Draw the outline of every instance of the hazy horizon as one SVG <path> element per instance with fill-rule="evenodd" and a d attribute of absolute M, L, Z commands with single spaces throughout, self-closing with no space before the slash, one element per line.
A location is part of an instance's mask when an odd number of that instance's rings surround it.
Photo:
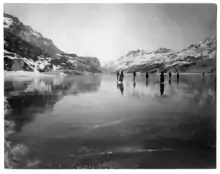
<path fill-rule="evenodd" d="M 150 51 L 163 47 L 175 50 L 179 50 L 187 47 L 191 44 L 197 43 L 204 38 L 216 36 L 217 7 L 216 4 L 72 4 L 21 4 L 10 4 L 4 3 L 4 12 L 18 17 L 20 21 L 26 25 L 30 25 L 33 29 L 39 32 L 44 36 L 51 39 L 58 48 L 69 53 L 75 53 L 80 56 L 90 56 L 97 57 L 100 61 L 103 64 L 116 59 L 125 54 L 129 51 L 141 48 Z"/>

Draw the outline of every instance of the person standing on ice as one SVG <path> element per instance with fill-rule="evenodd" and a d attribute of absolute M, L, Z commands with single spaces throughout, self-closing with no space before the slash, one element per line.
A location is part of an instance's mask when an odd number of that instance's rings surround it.
<path fill-rule="evenodd" d="M 133 71 L 133 79 L 135 82 L 136 73 L 137 72 Z"/>
<path fill-rule="evenodd" d="M 124 74 L 123 75 L 123 70 L 122 70 L 119 76 L 118 82 L 119 81 L 121 84 L 123 82 Z"/>
<path fill-rule="evenodd" d="M 150 78 L 149 77 L 149 75 L 147 71 L 146 73 L 146 79 Z"/>

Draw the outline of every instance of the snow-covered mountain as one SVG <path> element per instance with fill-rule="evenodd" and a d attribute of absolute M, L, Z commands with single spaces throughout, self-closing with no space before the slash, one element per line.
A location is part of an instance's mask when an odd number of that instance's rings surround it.
<path fill-rule="evenodd" d="M 93 57 L 81 57 L 74 54 L 69 54 L 62 51 L 57 48 L 54 44 L 51 39 L 46 38 L 40 33 L 34 30 L 29 26 L 25 25 L 17 18 L 11 15 L 4 13 L 4 69 L 8 71 L 18 70 L 22 70 L 31 71 L 37 70 L 42 72 L 54 70 L 66 71 L 74 71 L 80 73 L 84 73 L 88 72 L 97 73 L 101 72 L 100 62 L 97 58 Z"/>
<path fill-rule="evenodd" d="M 216 37 L 211 38 L 207 38 L 203 40 L 198 44 L 191 45 L 187 48 L 179 51 L 175 51 L 165 48 L 160 48 L 154 51 L 149 52 L 139 49 L 130 51 L 125 55 L 116 60 L 109 63 L 103 68 L 106 70 L 112 72 L 123 69 L 126 72 L 136 71 L 143 72 L 145 71 L 154 72 L 160 71 L 162 68 L 165 72 L 170 71 L 174 71 L 178 70 L 183 72 L 187 71 L 191 72 L 195 72 L 203 70 L 207 72 L 212 72 L 216 70 Z"/>

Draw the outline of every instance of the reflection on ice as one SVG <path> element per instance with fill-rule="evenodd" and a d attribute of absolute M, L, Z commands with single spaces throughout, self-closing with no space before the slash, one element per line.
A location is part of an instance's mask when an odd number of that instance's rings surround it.
<path fill-rule="evenodd" d="M 192 101 L 196 102 L 201 106 L 206 103 L 209 102 L 215 105 L 216 98 L 216 94 L 214 86 L 214 80 L 212 76 L 201 83 L 201 79 L 196 76 L 196 77 L 191 76 L 193 77 L 185 76 L 184 75 L 179 79 L 181 79 L 179 82 L 174 79 L 165 81 L 165 83 L 161 83 L 155 78 L 151 78 L 147 80 L 142 80 L 138 81 L 138 85 L 134 88 L 132 82 L 125 82 L 126 84 L 125 93 L 127 96 L 131 96 L 136 97 L 140 99 L 147 99 L 147 97 L 153 98 L 155 99 L 157 98 L 161 100 L 162 99 L 171 100 L 175 98 L 184 99 L 188 99 Z"/>
<path fill-rule="evenodd" d="M 130 76 L 125 76 L 123 84 L 117 84 L 116 77 L 106 76 L 86 76 L 74 77 L 70 76 L 55 78 L 37 78 L 32 80 L 22 81 L 17 80 L 9 81 L 5 80 L 5 116 L 5 125 L 7 134 L 6 139 L 12 142 L 21 144 L 20 148 L 6 143 L 7 151 L 15 153 L 17 157 L 21 162 L 16 168 L 57 168 L 57 166 L 61 166 L 65 168 L 71 168 L 76 167 L 77 161 L 84 166 L 105 163 L 109 163 L 108 159 L 122 168 L 123 161 L 127 161 L 127 167 L 135 166 L 139 168 L 166 167 L 170 164 L 175 167 L 182 167 L 195 166 L 204 167 L 204 160 L 208 166 L 214 166 L 215 162 L 214 158 L 216 129 L 216 92 L 215 78 L 211 76 L 203 78 L 196 76 L 188 76 L 180 75 L 179 83 L 174 75 L 170 81 L 165 74 L 163 84 L 160 84 L 160 76 L 151 77 L 147 79 L 141 76 L 136 76 L 135 81 Z M 176 160 L 180 166 L 172 163 Z M 188 162 L 189 157 L 191 159 L 189 164 Z"/>
<path fill-rule="evenodd" d="M 100 78 L 92 76 L 92 77 L 73 78 L 71 77 L 67 78 L 47 79 L 42 79 L 38 78 L 31 81 L 23 82 L 4 82 L 11 88 L 6 88 L 5 95 L 7 101 L 10 106 L 12 111 L 11 115 L 12 115 L 14 120 L 17 121 L 22 119 L 22 122 L 19 121 L 15 128 L 17 132 L 21 131 L 23 124 L 27 123 L 33 120 L 33 116 L 37 113 L 44 112 L 49 109 L 53 108 L 54 105 L 66 95 L 76 94 L 80 93 L 97 91 L 100 84 Z M 20 83 L 22 85 L 16 85 Z"/>

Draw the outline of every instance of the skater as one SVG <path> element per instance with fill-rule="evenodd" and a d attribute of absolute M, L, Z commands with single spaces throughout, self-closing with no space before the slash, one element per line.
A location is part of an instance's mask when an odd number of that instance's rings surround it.
<path fill-rule="evenodd" d="M 177 84 L 179 84 L 179 71 L 177 71 Z"/>
<path fill-rule="evenodd" d="M 135 82 L 136 73 L 137 72 L 133 71 L 133 79 Z"/>
<path fill-rule="evenodd" d="M 123 70 L 122 70 L 119 76 L 118 82 L 121 83 L 123 83 L 124 73 L 123 75 Z"/>
<path fill-rule="evenodd" d="M 164 74 L 165 73 L 161 72 L 160 77 L 160 83 L 164 83 Z"/>
<path fill-rule="evenodd" d="M 150 78 L 149 77 L 149 75 L 147 71 L 146 73 L 146 79 Z"/>
<path fill-rule="evenodd" d="M 171 81 L 171 72 L 169 72 L 169 78 Z"/>

